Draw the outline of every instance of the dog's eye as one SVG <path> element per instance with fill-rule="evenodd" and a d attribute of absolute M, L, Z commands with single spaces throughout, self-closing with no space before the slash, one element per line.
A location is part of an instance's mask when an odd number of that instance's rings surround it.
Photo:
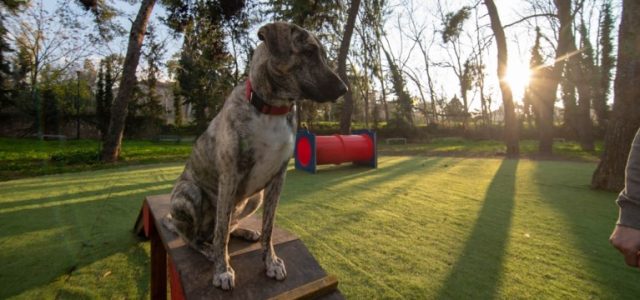
<path fill-rule="evenodd" d="M 317 51 L 317 48 L 313 47 L 312 47 L 308 49 L 307 48 L 304 52 L 304 55 L 308 57 L 312 57 L 316 55 Z"/>

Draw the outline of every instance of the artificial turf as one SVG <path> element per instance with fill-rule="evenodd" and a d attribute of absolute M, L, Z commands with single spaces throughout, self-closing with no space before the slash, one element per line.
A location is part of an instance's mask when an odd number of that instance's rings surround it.
<path fill-rule="evenodd" d="M 338 276 L 342 292 L 349 298 L 471 299 L 508 298 L 636 299 L 640 292 L 640 271 L 625 266 L 621 257 L 608 243 L 607 239 L 617 216 L 614 193 L 591 191 L 587 184 L 596 164 L 579 162 L 396 156 L 381 158 L 378 169 L 344 166 L 326 166 L 314 175 L 290 169 L 275 223 L 298 234 L 327 271 Z M 0 182 L 0 298 L 139 298 L 149 296 L 148 242 L 140 242 L 131 231 L 144 195 L 167 193 L 182 168 L 180 162 L 56 175 Z"/>

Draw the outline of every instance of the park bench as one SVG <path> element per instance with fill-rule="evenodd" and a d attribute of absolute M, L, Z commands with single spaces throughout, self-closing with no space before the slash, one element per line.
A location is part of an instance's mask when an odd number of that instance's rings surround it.
<path fill-rule="evenodd" d="M 65 141 L 67 140 L 67 136 L 65 135 L 45 134 L 43 134 L 42 137 L 43 140 L 54 140 Z M 38 137 L 37 135 L 33 135 L 33 137 Z"/>
<path fill-rule="evenodd" d="M 327 275 L 298 237 L 287 231 L 274 226 L 273 243 L 277 253 L 285 262 L 287 269 L 287 278 L 281 282 L 266 276 L 262 259 L 262 251 L 259 242 L 253 243 L 234 238 L 229 239 L 229 256 L 236 275 L 235 288 L 231 291 L 224 291 L 214 287 L 212 283 L 213 264 L 202 255 L 186 245 L 182 239 L 162 225 L 161 220 L 168 212 L 170 207 L 170 195 L 146 196 L 134 229 L 138 235 L 150 239 L 151 247 L 151 299 L 167 299 L 167 271 L 168 269 L 172 299 L 344 299 L 337 287 L 338 282 L 335 276 Z M 253 216 L 241 222 L 240 226 L 257 230 L 261 227 L 261 218 Z"/>
<path fill-rule="evenodd" d="M 154 138 L 154 141 L 159 142 L 171 142 L 180 143 L 181 139 L 181 137 L 177 135 L 159 135 Z"/>
<path fill-rule="evenodd" d="M 153 140 L 157 142 L 172 142 L 176 143 L 187 142 L 194 142 L 196 138 L 195 136 L 189 136 L 169 135 L 159 135 L 153 138 Z"/>
<path fill-rule="evenodd" d="M 385 143 L 388 144 L 405 144 L 407 143 L 407 139 L 405 138 L 387 138 L 386 140 L 385 138 Z"/>

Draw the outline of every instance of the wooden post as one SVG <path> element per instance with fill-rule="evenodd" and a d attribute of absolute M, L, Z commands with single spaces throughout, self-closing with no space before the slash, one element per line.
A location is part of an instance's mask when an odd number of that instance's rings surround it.
<path fill-rule="evenodd" d="M 183 300 L 185 299 L 183 290 L 180 279 L 179 274 L 176 269 L 172 259 L 169 255 L 168 259 L 170 279 L 171 293 L 171 299 L 174 300 Z"/>
<path fill-rule="evenodd" d="M 151 299 L 166 300 L 167 292 L 167 258 L 166 251 L 163 245 L 162 241 L 156 228 L 154 222 L 149 222 L 151 262 Z"/>

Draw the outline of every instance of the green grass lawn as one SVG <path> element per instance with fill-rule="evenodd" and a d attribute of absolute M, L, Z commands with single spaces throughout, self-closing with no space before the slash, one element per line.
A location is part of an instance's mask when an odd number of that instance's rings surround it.
<path fill-rule="evenodd" d="M 101 145 L 99 141 L 93 140 L 44 141 L 31 139 L 0 138 L 0 181 L 31 176 L 87 170 L 92 170 L 116 167 L 124 165 L 173 161 L 181 161 L 187 158 L 191 151 L 192 143 L 182 143 L 178 144 L 169 142 L 134 141 L 124 140 L 120 161 L 116 165 L 103 164 L 95 161 L 88 163 L 67 163 L 51 161 L 51 156 L 57 154 L 71 154 L 78 152 L 97 155 Z"/>
<path fill-rule="evenodd" d="M 493 157 L 504 155 L 506 147 L 503 141 L 491 140 L 472 140 L 454 137 L 436 138 L 424 143 L 415 143 L 404 145 L 388 145 L 384 143 L 384 139 L 380 139 L 379 144 L 379 150 L 382 154 L 391 155 L 426 155 L 449 156 L 486 157 Z M 553 145 L 553 151 L 554 155 L 551 157 L 545 157 L 542 159 L 556 159 L 597 162 L 603 150 L 603 145 L 601 141 L 596 143 L 596 152 L 586 152 L 581 149 L 579 143 L 572 141 L 556 141 Z M 520 142 L 520 152 L 523 157 L 534 158 L 538 158 L 538 140 L 524 140 Z"/>
<path fill-rule="evenodd" d="M 74 153 L 80 153 L 79 161 L 88 155 L 97 156 L 100 143 L 94 140 L 42 141 L 30 139 L 0 138 L 0 181 L 41 175 L 110 168 L 137 164 L 182 161 L 187 158 L 191 151 L 192 143 L 181 143 L 141 141 L 124 140 L 120 161 L 116 164 L 103 164 L 97 161 L 84 162 L 63 162 L 53 161 L 50 157 L 61 154 L 75 158 Z M 459 138 L 436 138 L 427 143 L 421 143 L 402 145 L 386 145 L 382 139 L 379 144 L 379 153 L 386 155 L 424 155 L 447 156 L 480 157 L 499 157 L 499 153 L 504 153 L 505 147 L 503 142 L 490 140 L 476 141 Z M 595 153 L 584 152 L 576 142 L 555 142 L 554 147 L 555 156 L 550 159 L 565 159 L 585 161 L 597 161 L 602 150 L 602 144 L 598 143 Z M 521 152 L 524 157 L 534 157 L 537 150 L 537 141 L 527 140 L 521 142 Z"/>
<path fill-rule="evenodd" d="M 640 292 L 640 271 L 625 266 L 621 257 L 608 243 L 608 237 L 617 216 L 614 193 L 591 191 L 587 185 L 596 164 L 580 162 L 485 159 L 470 158 L 393 156 L 380 158 L 379 169 L 326 166 L 316 175 L 290 170 L 278 211 L 277 224 L 298 234 L 328 272 L 338 275 L 342 292 L 351 299 L 383 298 L 438 299 L 534 298 L 539 299 L 636 299 Z M 148 298 L 149 244 L 137 240 L 131 231 L 144 195 L 168 193 L 182 166 L 179 162 L 119 168 L 0 182 L 0 298 Z"/>

